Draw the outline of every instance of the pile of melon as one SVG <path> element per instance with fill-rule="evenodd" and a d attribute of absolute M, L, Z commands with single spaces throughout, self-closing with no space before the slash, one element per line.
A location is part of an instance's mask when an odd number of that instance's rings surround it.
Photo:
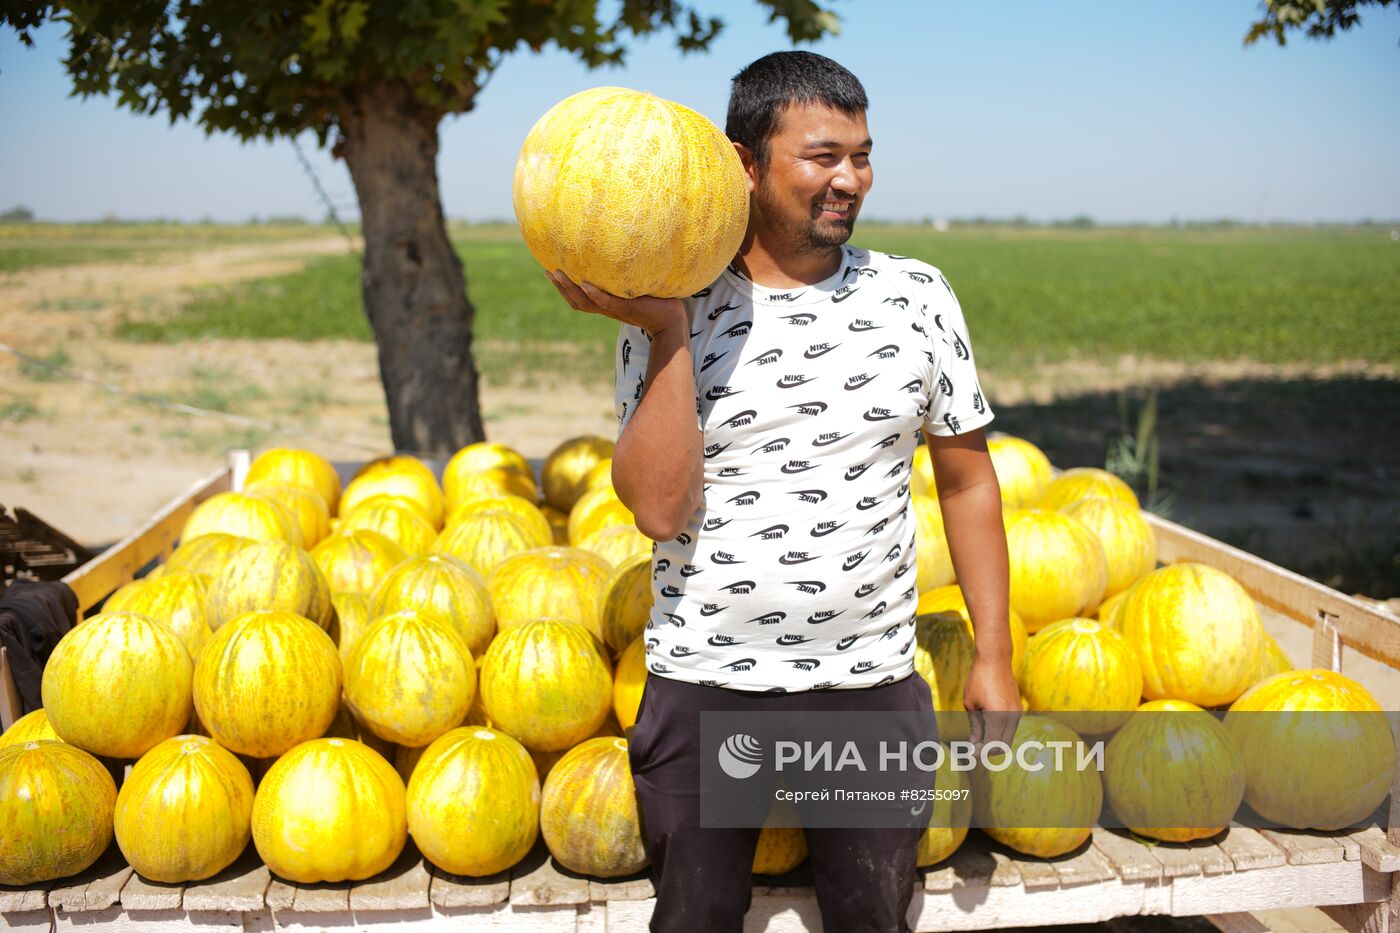
<path fill-rule="evenodd" d="M 431 863 L 455 875 L 492 876 L 518 863 L 540 838 L 565 868 L 597 877 L 625 876 L 646 867 L 626 746 L 646 676 L 642 634 L 651 610 L 651 546 L 610 484 L 610 441 L 588 436 L 561 443 L 536 474 L 520 453 L 498 444 L 473 444 L 455 454 L 439 476 L 417 459 L 400 455 L 367 463 L 345 486 L 326 460 L 306 450 L 271 449 L 255 459 L 240 491 L 210 497 L 190 513 L 178 547 L 154 572 L 121 588 L 58 644 L 43 675 L 43 705 L 0 737 L 0 883 L 25 885 L 65 877 L 88 867 L 113 840 L 142 877 L 171 884 L 213 877 L 252 846 L 276 875 L 301 883 L 366 879 L 393 864 L 409 837 Z M 1394 751 L 1375 702 L 1359 685 L 1329 671 L 1292 672 L 1241 586 L 1220 572 L 1192 563 L 1155 569 L 1155 543 L 1130 488 L 1103 470 L 1070 470 L 1056 477 L 1041 451 L 1016 437 L 992 439 L 1010 551 L 1013 663 L 1027 710 L 1013 742 L 1109 738 L 1105 772 L 941 771 L 938 786 L 970 788 L 970 799 L 936 803 L 919 852 L 923 866 L 948 858 L 976 820 L 994 838 L 1023 853 L 1051 857 L 1082 845 L 1105 800 L 1134 831 L 1173 841 L 1212 835 L 1246 802 L 1269 820 L 1297 827 L 1344 827 L 1371 812 L 1388 788 Z M 912 490 L 919 546 L 917 670 L 930 682 L 937 712 L 957 714 L 975 649 L 967 607 L 954 575 L 926 449 L 917 452 Z M 1341 739 L 1333 728 L 1306 737 L 1309 757 L 1279 765 L 1301 740 L 1244 711 L 1329 710 L 1361 714 Z M 781 874 L 807 857 L 802 830 L 764 827 L 754 871 Z M 1203 710 L 1234 705 L 1223 725 Z M 953 718 L 941 738 L 960 738 Z"/>

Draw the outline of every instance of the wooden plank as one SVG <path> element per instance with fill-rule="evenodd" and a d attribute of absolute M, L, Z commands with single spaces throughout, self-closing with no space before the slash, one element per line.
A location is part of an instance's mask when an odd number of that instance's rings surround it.
<path fill-rule="evenodd" d="M 1218 843 L 1219 847 L 1231 860 L 1236 871 L 1282 866 L 1287 863 L 1284 851 L 1263 836 L 1254 828 L 1243 826 L 1230 826 Z"/>
<path fill-rule="evenodd" d="M 1344 860 L 1345 851 L 1338 839 L 1329 834 L 1321 834 L 1305 831 L 1297 831 L 1261 829 L 1260 834 L 1279 847 L 1285 854 L 1287 863 L 1291 865 L 1323 864 Z"/>
<path fill-rule="evenodd" d="M 19 913 L 4 912 L 0 917 L 0 928 L 7 933 L 54 933 L 54 916 L 47 908 Z"/>
<path fill-rule="evenodd" d="M 1012 859 L 1021 876 L 1023 885 L 1027 891 L 1056 888 L 1060 885 L 1059 876 L 1053 866 L 1044 860 L 1029 856 L 1018 856 Z"/>
<path fill-rule="evenodd" d="M 1152 851 L 1154 847 L 1150 847 L 1131 838 L 1121 832 L 1096 827 L 1092 832 L 1092 843 L 1104 856 L 1123 881 L 1160 881 L 1163 876 L 1163 867 Z"/>
<path fill-rule="evenodd" d="M 1321 611 L 1313 629 L 1313 637 L 1311 649 L 1311 666 L 1340 673 L 1342 664 L 1342 640 L 1336 617 Z"/>
<path fill-rule="evenodd" d="M 0 645 L 0 732 L 7 730 L 22 714 L 22 703 L 12 671 L 9 664 L 7 649 Z"/>
<path fill-rule="evenodd" d="M 1170 521 L 1148 513 L 1143 513 L 1157 540 L 1158 557 L 1162 562 L 1197 561 L 1207 563 L 1230 574 L 1260 602 L 1311 626 L 1317 624 L 1320 612 L 1334 618 L 1343 644 L 1392 667 L 1400 667 L 1400 621 L 1375 608 L 1255 556 Z"/>
<path fill-rule="evenodd" d="M 353 912 L 426 909 L 430 908 L 429 893 L 431 878 L 422 855 L 410 839 L 394 864 L 384 872 L 354 885 L 349 891 L 349 907 Z"/>
<path fill-rule="evenodd" d="M 1385 831 L 1378 827 L 1372 826 L 1351 834 L 1350 838 L 1357 843 L 1361 861 L 1374 870 L 1382 872 L 1400 872 L 1400 847 L 1388 842 Z"/>
<path fill-rule="evenodd" d="M 1077 854 L 1051 861 L 1050 865 L 1059 877 L 1059 884 L 1064 887 L 1097 883 L 1117 880 L 1118 876 L 1114 868 L 1103 854 L 1091 844 L 1085 844 Z"/>
<path fill-rule="evenodd" d="M 149 881 L 134 871 L 127 880 L 120 893 L 120 904 L 125 911 L 176 910 L 182 906 L 184 885 L 178 884 L 167 884 Z"/>
<path fill-rule="evenodd" d="M 295 899 L 297 886 L 293 883 L 285 881 L 274 874 L 270 874 L 270 881 L 264 895 L 266 908 L 275 912 L 291 910 Z"/>
<path fill-rule="evenodd" d="M 8 886 L 0 885 L 0 914 L 20 913 L 46 909 L 48 890 L 52 883 L 48 883 L 29 887 Z"/>
<path fill-rule="evenodd" d="M 590 901 L 596 904 L 618 901 L 629 901 L 644 900 L 655 897 L 655 889 L 650 877 L 644 874 L 618 879 L 599 880 L 589 879 Z"/>
<path fill-rule="evenodd" d="M 1021 876 L 1014 859 L 1003 851 L 999 850 L 992 841 L 980 833 L 970 833 L 962 845 L 947 859 L 924 875 L 924 890 L 930 894 L 969 888 L 1021 886 Z"/>
<path fill-rule="evenodd" d="M 1234 864 L 1229 855 L 1212 842 L 1199 841 L 1190 843 L 1161 843 L 1153 847 L 1153 854 L 1162 864 L 1164 878 L 1172 878 L 1229 873 L 1234 871 Z"/>
<path fill-rule="evenodd" d="M 1172 879 L 1170 913 L 1177 916 L 1188 916 L 1245 911 L 1360 903 L 1383 900 L 1389 889 L 1389 876 L 1371 871 L 1358 863 L 1340 861 L 1326 864 L 1290 865 L 1213 876 L 1201 875 Z"/>
<path fill-rule="evenodd" d="M 189 515 L 199 503 L 230 488 L 230 473 L 226 466 L 196 482 L 184 493 L 172 500 L 144 525 L 109 549 L 63 578 L 77 595 L 79 619 L 90 608 L 120 586 L 132 580 L 141 567 L 169 549 L 177 539 Z"/>
<path fill-rule="evenodd" d="M 311 884 L 296 884 L 291 910 L 298 912 L 313 913 L 341 913 L 349 910 L 349 894 L 352 882 L 324 882 Z"/>
<path fill-rule="evenodd" d="M 589 879 L 569 871 L 556 863 L 542 843 L 537 844 L 530 854 L 511 871 L 509 901 L 512 906 L 554 906 L 586 904 L 590 902 Z"/>
<path fill-rule="evenodd" d="M 1388 917 L 1389 907 L 1385 902 L 1364 904 L 1324 906 L 1318 909 L 1348 933 L 1394 933 L 1400 929 L 1400 919 L 1392 923 Z"/>
<path fill-rule="evenodd" d="M 251 843 L 237 860 L 225 870 L 207 880 L 186 884 L 183 906 L 191 912 L 210 911 L 253 912 L 262 910 L 266 904 L 265 895 L 271 880 L 270 872 L 258 856 Z"/>
<path fill-rule="evenodd" d="M 76 876 L 62 887 L 55 887 L 49 894 L 49 905 L 71 912 L 84 912 L 108 909 L 119 903 L 120 893 L 133 871 L 114 842 L 92 867 Z"/>
<path fill-rule="evenodd" d="M 508 871 L 489 876 L 478 878 L 455 875 L 430 865 L 431 882 L 429 892 L 430 901 L 437 907 L 446 909 L 488 907 L 504 903 L 508 900 L 510 887 Z"/>
<path fill-rule="evenodd" d="M 1246 912 L 1228 913 L 1207 915 L 1203 918 L 1224 933 L 1271 933 L 1271 929 L 1250 913 Z"/>

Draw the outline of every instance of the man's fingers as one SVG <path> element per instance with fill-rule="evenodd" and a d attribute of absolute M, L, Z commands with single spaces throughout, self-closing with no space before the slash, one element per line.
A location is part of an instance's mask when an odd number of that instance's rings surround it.
<path fill-rule="evenodd" d="M 600 309 L 579 286 L 561 271 L 557 270 L 552 273 L 545 273 L 571 306 L 576 310 L 594 313 L 598 313 Z"/>

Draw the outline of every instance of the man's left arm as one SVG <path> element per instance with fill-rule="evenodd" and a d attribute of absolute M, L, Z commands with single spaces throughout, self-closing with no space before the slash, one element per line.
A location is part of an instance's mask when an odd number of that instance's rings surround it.
<path fill-rule="evenodd" d="M 1009 566 L 999 486 L 986 445 L 985 430 L 979 429 L 950 436 L 939 436 L 925 430 L 952 563 L 964 598 L 967 603 L 974 632 L 975 658 L 965 687 L 964 705 L 971 715 L 973 742 L 1010 741 L 1021 711 L 1020 694 L 1011 665 L 1012 643 L 1009 622 Z M 984 722 L 977 712 L 999 713 Z"/>

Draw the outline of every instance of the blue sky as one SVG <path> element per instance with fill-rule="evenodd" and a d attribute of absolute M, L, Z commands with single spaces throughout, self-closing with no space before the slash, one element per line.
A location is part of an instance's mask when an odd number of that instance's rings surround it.
<path fill-rule="evenodd" d="M 1294 37 L 1286 48 L 1262 43 L 1245 49 L 1240 40 L 1259 10 L 1256 0 L 1179 0 L 1171 4 L 1113 0 L 833 0 L 843 20 L 843 35 L 808 47 L 839 60 L 861 78 L 870 97 L 876 180 L 863 216 L 890 219 L 1025 215 L 1037 221 L 1088 214 L 1101 222 L 1213 219 L 1331 221 L 1400 217 L 1400 114 L 1393 91 L 1400 83 L 1400 8 L 1366 10 L 1362 26 L 1327 43 Z M 6 29 L 0 36 L 0 209 L 23 203 L 44 219 L 151 218 L 240 220 L 279 213 L 321 218 L 323 209 L 288 142 L 248 144 L 120 109 L 108 98 L 74 99 L 60 62 L 67 45 L 61 28 L 47 27 L 29 51 Z M 626 68 L 591 72 L 562 52 L 516 53 L 497 71 L 473 112 L 444 120 L 439 170 L 448 216 L 476 220 L 511 217 L 510 184 L 517 150 L 532 123 L 559 98 L 602 83 L 639 88 L 687 104 L 722 124 L 729 78 L 748 61 L 789 44 L 751 0 L 696 0 L 698 7 L 724 17 L 728 26 L 709 52 L 682 57 L 666 34 L 634 43 Z M 307 136 L 303 145 L 333 200 L 353 216 L 354 192 L 347 172 Z"/>

